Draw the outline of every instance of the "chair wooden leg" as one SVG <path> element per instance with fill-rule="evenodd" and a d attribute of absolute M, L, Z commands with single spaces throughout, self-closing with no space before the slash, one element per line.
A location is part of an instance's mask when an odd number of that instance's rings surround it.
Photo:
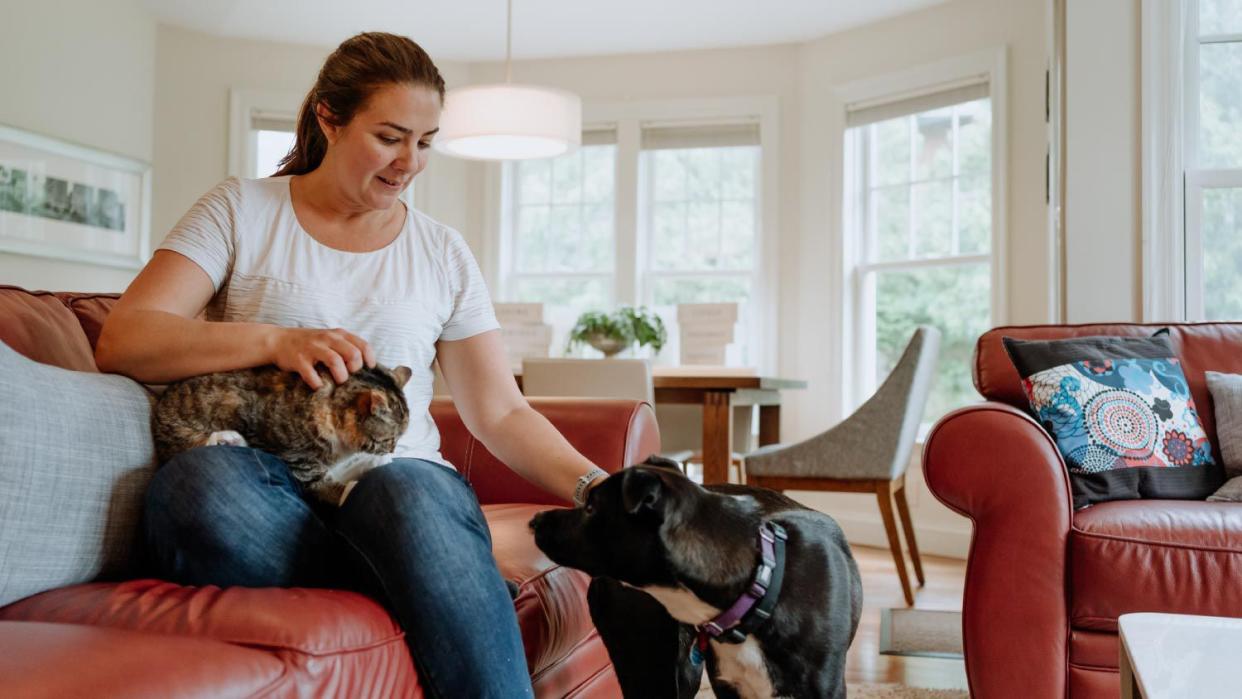
<path fill-rule="evenodd" d="M 914 606 L 914 597 L 905 564 L 904 557 L 893 511 L 891 483 L 887 481 L 881 481 L 876 484 L 877 498 L 890 547 L 898 573 L 907 606 Z"/>
<path fill-rule="evenodd" d="M 905 480 L 903 475 L 898 482 L 898 487 L 894 493 L 898 515 L 901 521 L 906 543 L 908 547 L 915 572 L 915 575 L 920 587 L 925 584 L 925 579 L 906 496 Z"/>

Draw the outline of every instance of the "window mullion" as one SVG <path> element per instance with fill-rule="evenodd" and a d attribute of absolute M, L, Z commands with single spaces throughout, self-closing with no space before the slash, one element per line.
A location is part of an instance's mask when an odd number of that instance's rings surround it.
<path fill-rule="evenodd" d="M 859 181 L 865 184 L 860 188 L 859 210 L 862 217 L 859 228 L 862 237 L 858 242 L 858 250 L 862 261 L 876 260 L 878 247 L 876 243 L 877 233 L 873 208 L 877 184 L 875 180 L 877 153 L 875 146 L 877 127 L 874 123 L 864 127 L 866 131 L 860 140 L 863 151 L 860 158 L 864 171 L 859 177 Z"/>
<path fill-rule="evenodd" d="M 724 258 L 723 231 L 724 212 L 723 211 L 723 193 L 721 185 L 721 181 L 724 176 L 723 157 L 719 151 L 715 152 L 717 178 L 715 183 L 716 189 L 715 195 L 717 212 L 716 241 L 716 259 L 719 265 Z"/>
<path fill-rule="evenodd" d="M 988 254 L 975 254 L 950 257 L 930 257 L 906 260 L 884 261 L 860 265 L 860 272 L 864 274 L 875 272 L 892 272 L 913 271 L 927 268 L 961 266 L 984 263 L 988 262 L 992 257 Z"/>
<path fill-rule="evenodd" d="M 1185 314 L 1188 320 L 1202 320 L 1204 313 L 1202 294 L 1203 276 L 1201 237 L 1202 190 L 1198 181 L 1199 153 L 1199 101 L 1200 97 L 1199 74 L 1200 46 L 1198 35 L 1198 0 L 1189 0 L 1183 15 L 1185 24 L 1182 35 L 1184 44 L 1183 101 L 1183 229 L 1182 233 L 1183 273 L 1182 285 Z"/>
<path fill-rule="evenodd" d="M 959 213 L 960 187 L 959 140 L 960 116 L 960 105 L 953 107 L 951 121 L 952 157 L 951 176 L 951 231 L 950 252 L 954 255 L 960 254 Z"/>
<path fill-rule="evenodd" d="M 639 209 L 639 161 L 641 134 L 638 120 L 629 119 L 618 121 L 617 128 L 614 234 L 615 274 L 613 289 L 614 303 L 635 304 L 639 303 L 639 294 L 644 292 L 640 278 L 647 270 L 646 261 L 641 254 L 645 246 L 640 234 L 640 227 L 649 238 L 648 224 L 650 217 L 640 222 Z"/>
<path fill-rule="evenodd" d="M 917 127 L 917 118 L 914 114 L 908 118 L 909 152 L 909 160 L 908 179 L 911 184 L 907 188 L 908 213 L 907 234 L 908 250 L 907 254 L 909 258 L 914 258 L 917 254 L 915 221 L 917 217 L 917 198 L 915 194 L 913 182 L 916 178 L 916 150 L 915 146 Z"/>

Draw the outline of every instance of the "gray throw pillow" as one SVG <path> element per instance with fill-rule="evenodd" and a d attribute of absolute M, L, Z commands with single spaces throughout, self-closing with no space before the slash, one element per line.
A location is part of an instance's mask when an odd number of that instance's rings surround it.
<path fill-rule="evenodd" d="M 1207 498 L 1208 501 L 1227 502 L 1242 502 L 1242 476 L 1235 476 L 1228 481 L 1212 495 Z"/>
<path fill-rule="evenodd" d="M 0 341 L 0 483 L 0 606 L 45 590 L 125 572 L 133 553 L 143 495 L 155 467 L 150 424 L 151 397 L 142 386 L 122 376 L 73 371 L 31 361 Z"/>
<path fill-rule="evenodd" d="M 1213 399 L 1217 437 L 1220 447 L 1226 476 L 1229 480 L 1207 500 L 1242 502 L 1242 375 L 1206 371 L 1205 375 L 1207 384 Z"/>
<path fill-rule="evenodd" d="M 1226 478 L 1242 476 L 1242 375 L 1206 371 L 1205 375 L 1207 384 L 1213 400 L 1217 437 L 1221 450 Z"/>

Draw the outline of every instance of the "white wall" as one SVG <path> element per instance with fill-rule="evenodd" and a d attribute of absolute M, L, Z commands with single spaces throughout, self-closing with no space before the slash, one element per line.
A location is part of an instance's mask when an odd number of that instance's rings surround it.
<path fill-rule="evenodd" d="M 152 113 L 155 59 L 155 21 L 131 0 L 86 3 L 67 0 L 5 3 L 0 32 L 0 114 L 2 124 L 148 162 L 152 160 Z M 134 274 L 127 270 L 0 253 L 0 282 L 35 289 L 86 291 L 121 291 Z"/>
<path fill-rule="evenodd" d="M 1140 0 L 1096 0 L 1066 3 L 1065 107 L 1065 161 L 1066 169 L 1065 222 L 1067 322 L 1134 321 L 1141 319 L 1142 301 L 1141 262 L 1141 203 Z"/>

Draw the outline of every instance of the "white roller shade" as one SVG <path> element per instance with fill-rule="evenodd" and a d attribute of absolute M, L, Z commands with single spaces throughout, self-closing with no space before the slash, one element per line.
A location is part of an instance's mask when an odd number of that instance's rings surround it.
<path fill-rule="evenodd" d="M 616 128 L 610 127 L 608 128 L 595 128 L 583 131 L 581 144 L 584 146 L 595 145 L 615 145 L 617 141 Z"/>
<path fill-rule="evenodd" d="M 251 110 L 251 128 L 254 130 L 296 132 L 296 116 L 284 113 Z"/>
<path fill-rule="evenodd" d="M 846 123 L 849 128 L 888 120 L 988 97 L 989 93 L 988 84 L 977 80 L 967 82 L 940 86 L 932 90 L 908 95 L 847 105 L 847 114 Z"/>
<path fill-rule="evenodd" d="M 756 146 L 760 144 L 759 124 L 751 122 L 741 123 L 703 124 L 697 125 L 644 125 L 642 130 L 641 145 L 643 150 L 699 148 L 743 146 Z"/>

